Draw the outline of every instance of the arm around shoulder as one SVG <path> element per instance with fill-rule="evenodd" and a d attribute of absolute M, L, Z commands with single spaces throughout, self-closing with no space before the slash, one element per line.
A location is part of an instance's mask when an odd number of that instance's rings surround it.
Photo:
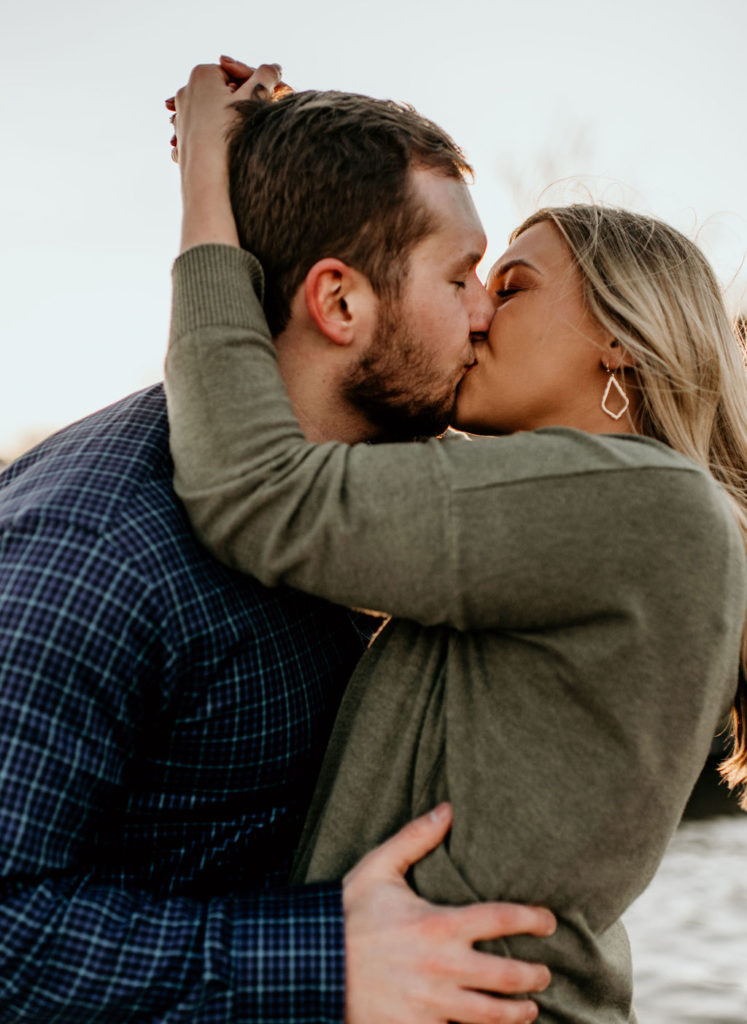
<path fill-rule="evenodd" d="M 374 608 L 428 625 L 445 623 L 462 628 L 518 627 L 563 620 L 604 604 L 616 566 L 630 564 L 657 530 L 664 548 L 671 531 L 659 513 L 669 480 L 698 473 L 694 466 L 653 442 L 607 438 L 559 428 L 463 443 L 433 440 L 419 444 L 378 445 L 310 444 L 302 433 L 280 378 L 275 352 L 257 295 L 258 267 L 250 255 L 230 248 L 203 246 L 181 256 L 174 270 L 174 314 L 166 377 L 176 488 L 187 508 L 198 536 L 218 558 L 270 585 L 287 584 L 339 603 Z"/>

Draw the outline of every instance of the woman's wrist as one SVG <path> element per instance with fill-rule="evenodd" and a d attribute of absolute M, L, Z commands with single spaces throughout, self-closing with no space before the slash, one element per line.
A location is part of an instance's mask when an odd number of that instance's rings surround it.
<path fill-rule="evenodd" d="M 180 159 L 182 182 L 182 202 L 183 208 L 180 252 L 199 244 L 214 243 L 238 246 L 239 241 L 230 201 L 228 171 L 225 150 L 207 149 L 199 153 L 191 151 L 185 146 L 184 160 Z"/>

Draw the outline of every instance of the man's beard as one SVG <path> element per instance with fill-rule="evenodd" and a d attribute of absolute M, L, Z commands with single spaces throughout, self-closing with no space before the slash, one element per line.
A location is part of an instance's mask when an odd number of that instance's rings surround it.
<path fill-rule="evenodd" d="M 433 363 L 422 342 L 418 342 L 405 322 L 398 322 L 396 305 L 382 303 L 382 308 L 369 349 L 342 383 L 343 396 L 380 431 L 382 440 L 404 441 L 443 434 L 453 417 L 456 401 L 456 381 L 438 380 Z"/>

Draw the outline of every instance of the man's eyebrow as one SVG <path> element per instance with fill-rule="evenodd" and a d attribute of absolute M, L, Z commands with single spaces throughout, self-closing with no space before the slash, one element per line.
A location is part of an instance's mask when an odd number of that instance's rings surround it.
<path fill-rule="evenodd" d="M 475 251 L 464 255 L 455 265 L 454 270 L 455 273 L 464 272 L 469 272 L 475 268 L 483 258 L 484 253 Z"/>
<path fill-rule="evenodd" d="M 498 267 L 496 269 L 493 276 L 498 276 L 504 274 L 514 267 L 519 266 L 524 266 L 534 271 L 539 274 L 543 274 L 541 270 L 527 260 L 520 258 L 517 258 L 510 260 Z"/>

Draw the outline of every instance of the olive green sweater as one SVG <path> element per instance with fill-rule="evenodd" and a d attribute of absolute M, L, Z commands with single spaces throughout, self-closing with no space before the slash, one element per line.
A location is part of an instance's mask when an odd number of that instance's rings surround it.
<path fill-rule="evenodd" d="M 305 440 L 286 396 L 256 291 L 262 273 L 250 254 L 229 247 L 203 246 L 186 252 L 175 264 L 172 335 L 166 378 L 177 487 L 200 538 L 220 558 L 271 585 L 288 584 L 343 604 L 381 609 L 395 616 L 361 661 L 342 704 L 297 862 L 299 880 L 339 878 L 366 851 L 442 798 L 452 801 L 456 818 L 448 840 L 413 869 L 412 884 L 428 900 L 458 904 L 487 898 L 547 904 L 560 919 L 551 939 L 512 937 L 489 945 L 495 952 L 548 963 L 554 982 L 538 999 L 543 1023 L 620 1024 L 632 1018 L 630 956 L 620 916 L 652 878 L 735 690 L 746 597 L 745 558 L 739 532 L 719 488 L 690 461 L 657 442 L 637 437 L 590 435 L 561 427 L 473 441 L 456 438 L 401 445 L 310 444 Z"/>

